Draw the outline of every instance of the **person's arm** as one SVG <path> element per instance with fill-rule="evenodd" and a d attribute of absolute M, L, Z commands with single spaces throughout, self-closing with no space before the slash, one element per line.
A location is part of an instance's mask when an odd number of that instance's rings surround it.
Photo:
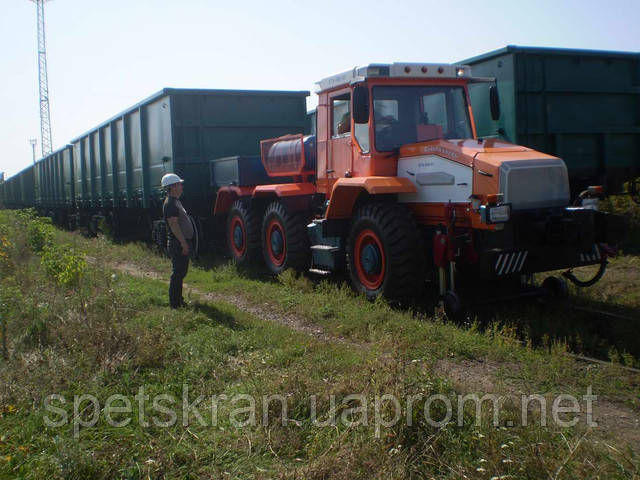
<path fill-rule="evenodd" d="M 178 217 L 170 217 L 166 219 L 171 230 L 175 236 L 179 241 L 182 247 L 182 254 L 186 256 L 189 254 L 189 248 L 188 244 L 185 239 L 178 222 Z"/>

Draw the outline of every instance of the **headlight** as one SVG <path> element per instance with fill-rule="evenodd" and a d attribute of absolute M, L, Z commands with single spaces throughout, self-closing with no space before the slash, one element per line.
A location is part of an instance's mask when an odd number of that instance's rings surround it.
<path fill-rule="evenodd" d="M 481 220 L 486 223 L 504 223 L 509 221 L 511 213 L 511 204 L 504 204 L 502 205 L 490 206 L 484 205 L 480 207 Z"/>

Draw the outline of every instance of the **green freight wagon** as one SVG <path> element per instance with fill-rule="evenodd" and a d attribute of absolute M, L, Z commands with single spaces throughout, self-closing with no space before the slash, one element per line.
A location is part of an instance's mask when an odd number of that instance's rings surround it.
<path fill-rule="evenodd" d="M 316 111 L 315 107 L 314 109 L 307 111 L 307 122 L 305 130 L 305 134 L 310 135 L 316 135 L 317 131 L 317 116 Z"/>
<path fill-rule="evenodd" d="M 184 205 L 201 225 L 211 218 L 215 192 L 210 184 L 209 163 L 211 159 L 235 155 L 259 155 L 260 140 L 290 133 L 302 133 L 306 125 L 306 91 L 261 91 L 172 89 L 166 88 L 80 136 L 72 140 L 72 190 L 75 211 L 67 213 L 70 226 L 87 225 L 91 232 L 103 219 L 117 235 L 136 232 L 146 237 L 152 229 L 156 238 L 157 219 L 161 218 L 161 204 L 165 195 L 159 184 L 163 174 L 173 172 L 185 179 Z"/>
<path fill-rule="evenodd" d="M 64 147 L 50 154 L 37 162 L 34 167 L 35 193 L 35 206 L 42 211 L 55 211 L 58 209 L 69 209 L 73 204 L 73 178 L 72 174 L 73 164 L 73 152 L 71 144 Z"/>
<path fill-rule="evenodd" d="M 3 194 L 5 199 L 4 205 L 9 208 L 22 208 L 33 207 L 35 198 L 34 191 L 34 168 L 32 164 L 30 166 L 8 179 L 2 185 Z"/>
<path fill-rule="evenodd" d="M 472 66 L 472 76 L 496 78 L 500 97 L 501 116 L 498 122 L 491 120 L 486 86 L 476 85 L 470 91 L 479 137 L 500 136 L 511 142 L 561 157 L 568 166 L 573 196 L 588 185 L 605 185 L 609 194 L 623 191 L 623 183 L 635 179 L 640 173 L 640 53 L 508 46 L 502 49 L 458 62 Z"/>
<path fill-rule="evenodd" d="M 306 119 L 305 103 L 310 92 L 164 89 L 72 141 L 76 203 L 78 207 L 90 209 L 119 208 L 137 210 L 159 207 L 164 196 L 159 182 L 165 173 L 173 172 L 185 179 L 184 203 L 190 211 L 202 216 L 211 215 L 213 195 L 209 182 L 209 161 L 214 158 L 236 155 L 259 155 L 259 140 L 289 133 L 303 133 Z"/>

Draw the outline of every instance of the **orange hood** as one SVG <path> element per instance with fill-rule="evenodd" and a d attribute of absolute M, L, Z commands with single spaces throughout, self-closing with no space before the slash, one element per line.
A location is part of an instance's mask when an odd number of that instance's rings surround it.
<path fill-rule="evenodd" d="M 499 193 L 499 174 L 500 166 L 505 162 L 521 161 L 558 158 L 528 148 L 497 139 L 478 140 L 469 139 L 465 140 L 438 140 L 407 145 L 400 148 L 399 158 L 424 155 L 438 155 L 461 164 L 473 168 L 473 194 L 478 196 L 495 193 Z"/>

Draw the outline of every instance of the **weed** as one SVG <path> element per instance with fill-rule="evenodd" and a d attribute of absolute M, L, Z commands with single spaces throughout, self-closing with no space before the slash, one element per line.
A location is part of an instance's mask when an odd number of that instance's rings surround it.
<path fill-rule="evenodd" d="M 73 287 L 78 286 L 85 272 L 87 265 L 84 255 L 79 254 L 67 243 L 62 245 L 54 245 L 46 246 L 42 251 L 42 264 L 47 274 L 61 285 L 67 287 Z"/>
<path fill-rule="evenodd" d="M 29 221 L 27 228 L 27 236 L 29 245 L 34 252 L 40 254 L 45 248 L 49 248 L 52 246 L 53 236 L 53 228 L 50 219 L 46 218 L 37 218 Z"/>

